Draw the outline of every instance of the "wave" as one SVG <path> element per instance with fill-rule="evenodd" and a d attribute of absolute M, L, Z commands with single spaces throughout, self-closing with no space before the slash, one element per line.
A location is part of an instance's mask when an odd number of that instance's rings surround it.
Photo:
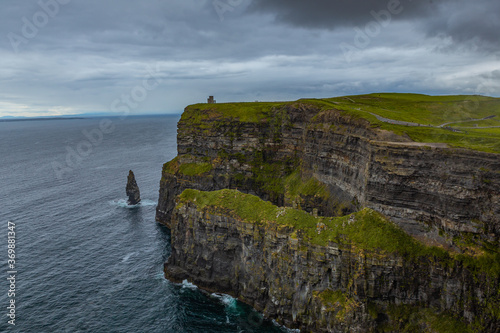
<path fill-rule="evenodd" d="M 217 299 L 222 303 L 228 307 L 235 307 L 237 303 L 237 300 L 233 297 L 229 295 L 225 294 L 212 293 L 211 295 L 212 297 Z"/>
<path fill-rule="evenodd" d="M 116 206 L 123 208 L 131 209 L 139 207 L 155 206 L 158 204 L 154 201 L 145 199 L 140 202 L 139 204 L 135 205 L 129 205 L 126 199 L 116 199 L 109 202 L 111 205 Z"/>
<path fill-rule="evenodd" d="M 93 169 L 98 170 L 109 169 L 113 167 L 110 165 L 103 165 L 101 166 L 96 167 Z"/>
<path fill-rule="evenodd" d="M 181 284 L 182 288 L 185 289 L 197 290 L 198 288 L 197 286 L 191 283 L 186 280 L 183 280 Z"/>
<path fill-rule="evenodd" d="M 272 322 L 274 326 L 284 329 L 286 332 L 291 333 L 300 333 L 300 329 L 293 329 L 287 328 L 287 327 L 280 324 L 274 319 L 272 319 Z"/>
<path fill-rule="evenodd" d="M 137 253 L 138 252 L 132 252 L 128 254 L 122 259 L 122 262 L 124 262 L 128 261 L 129 258 Z"/>

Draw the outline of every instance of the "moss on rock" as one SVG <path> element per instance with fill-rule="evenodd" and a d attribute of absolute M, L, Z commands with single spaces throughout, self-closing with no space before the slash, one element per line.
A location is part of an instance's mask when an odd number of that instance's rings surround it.
<path fill-rule="evenodd" d="M 179 173 L 185 176 L 195 176 L 204 174 L 210 172 L 213 168 L 212 164 L 207 162 L 196 162 L 182 163 L 180 157 L 175 157 L 174 159 L 164 164 L 163 168 L 163 172 L 170 174 L 175 174 Z"/>
<path fill-rule="evenodd" d="M 411 260 L 430 260 L 445 266 L 463 265 L 476 275 L 487 274 L 491 276 L 500 276 L 499 255 L 495 253 L 487 253 L 475 257 L 463 254 L 459 254 L 434 246 L 428 246 L 418 241 L 409 235 L 381 214 L 369 208 L 341 217 L 316 217 L 304 211 L 288 207 L 278 207 L 253 195 L 242 193 L 236 190 L 225 189 L 217 191 L 207 192 L 190 189 L 185 189 L 179 197 L 178 205 L 183 205 L 190 202 L 195 203 L 198 210 L 240 219 L 246 222 L 261 225 L 276 224 L 293 228 L 296 234 L 309 243 L 324 246 L 331 242 L 364 251 L 374 252 L 380 255 L 387 254 L 397 254 Z"/>

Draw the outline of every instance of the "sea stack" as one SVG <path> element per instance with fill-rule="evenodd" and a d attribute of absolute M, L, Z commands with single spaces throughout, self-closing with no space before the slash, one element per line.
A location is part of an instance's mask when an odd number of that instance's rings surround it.
<path fill-rule="evenodd" d="M 126 193 L 129 198 L 128 200 L 128 204 L 131 205 L 135 205 L 139 203 L 141 201 L 140 196 L 140 191 L 135 179 L 134 173 L 130 170 L 129 172 L 127 184 L 126 189 Z"/>

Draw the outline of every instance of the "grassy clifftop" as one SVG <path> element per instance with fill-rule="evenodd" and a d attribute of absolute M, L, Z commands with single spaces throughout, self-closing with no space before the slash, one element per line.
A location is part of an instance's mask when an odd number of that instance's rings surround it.
<path fill-rule="evenodd" d="M 366 208 L 356 213 L 341 217 L 316 217 L 304 211 L 288 207 L 279 207 L 250 194 L 245 194 L 238 191 L 227 189 L 209 192 L 187 189 L 180 196 L 179 206 L 193 202 L 199 210 L 236 218 L 246 222 L 266 226 L 269 222 L 284 226 L 293 228 L 297 237 L 305 238 L 311 243 L 324 246 L 330 241 L 340 244 L 346 235 L 357 247 L 368 250 L 377 250 L 389 253 L 398 252 L 402 254 L 410 254 L 417 250 L 412 248 L 419 246 L 412 238 L 380 214 L 370 209 Z"/>
<path fill-rule="evenodd" d="M 322 99 L 303 99 L 293 102 L 264 102 L 242 103 L 200 104 L 188 106 L 182 116 L 182 122 L 203 127 L 209 125 L 211 121 L 220 120 L 246 122 L 267 122 L 273 116 L 274 112 L 287 106 L 299 105 L 313 109 L 319 112 L 333 109 L 357 118 L 363 118 L 369 121 L 372 127 L 391 131 L 400 135 L 406 134 L 416 142 L 445 143 L 453 147 L 458 147 L 496 153 L 500 153 L 500 98 L 496 98 L 481 96 L 431 96 L 415 94 L 403 94 L 381 93 L 377 94 L 350 96 Z"/>
<path fill-rule="evenodd" d="M 200 211 L 231 217 L 266 227 L 269 223 L 292 228 L 294 237 L 303 239 L 309 243 L 324 246 L 330 242 L 352 246 L 357 249 L 376 252 L 380 254 L 386 254 L 395 253 L 408 259 L 431 258 L 447 265 L 464 265 L 479 276 L 485 274 L 497 277 L 500 273 L 500 265 L 498 253 L 490 248 L 485 247 L 475 256 L 450 252 L 438 247 L 425 245 L 411 237 L 381 214 L 368 208 L 349 215 L 338 217 L 316 217 L 304 211 L 288 207 L 278 207 L 253 195 L 242 193 L 236 190 L 227 189 L 208 192 L 189 189 L 185 189 L 179 197 L 178 207 L 193 202 Z"/>

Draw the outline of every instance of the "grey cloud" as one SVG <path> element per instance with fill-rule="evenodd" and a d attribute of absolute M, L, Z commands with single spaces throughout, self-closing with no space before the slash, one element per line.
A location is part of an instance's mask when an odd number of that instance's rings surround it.
<path fill-rule="evenodd" d="M 478 1 L 457 1 L 441 5 L 439 11 L 439 15 L 434 15 L 423 22 L 424 28 L 428 36 L 437 36 L 442 35 L 452 37 L 455 42 L 464 42 L 471 43 L 473 47 L 481 49 L 488 49 L 497 53 L 500 46 L 500 2 L 496 0 L 480 0 Z"/>
<path fill-rule="evenodd" d="M 491 59 L 491 55 L 481 51 L 487 45 L 494 50 L 499 12 L 494 1 L 434 0 L 436 1 L 401 0 L 404 10 L 393 18 L 394 22 L 373 39 L 368 47 L 359 49 L 349 64 L 338 46 L 344 42 L 352 43 L 355 35 L 352 27 L 361 26 L 373 18 L 369 12 L 386 9 L 389 0 L 318 0 L 309 2 L 290 0 L 219 0 L 233 6 L 221 20 L 212 0 L 72 0 L 33 37 L 15 53 L 7 37 L 9 32 L 21 34 L 23 16 L 30 20 L 40 10 L 39 1 L 52 2 L 59 0 L 3 0 L 0 15 L 0 58 L 3 66 L 0 70 L 0 116 L 10 112 L 9 107 L 36 112 L 51 109 L 74 109 L 76 113 L 108 110 L 113 101 L 141 82 L 148 73 L 147 68 L 159 64 L 162 82 L 135 111 L 179 112 L 185 105 L 205 100 L 207 94 L 215 94 L 219 101 L 290 100 L 305 97 L 322 97 L 378 91 L 406 91 L 428 93 L 461 93 L 474 90 L 480 81 L 462 80 L 472 74 L 477 75 L 499 69 Z M 493 82 L 499 78 L 493 74 L 485 80 Z M 453 38 L 435 38 L 442 34 Z"/>
<path fill-rule="evenodd" d="M 353 26 L 366 23 L 373 19 L 371 12 L 379 12 L 386 9 L 390 6 L 400 9 L 401 12 L 393 17 L 394 20 L 404 19 L 408 19 L 416 17 L 424 17 L 437 10 L 438 6 L 431 0 L 418 1 L 404 0 L 374 0 L 370 1 L 364 0 L 317 0 L 313 1 L 293 0 L 254 0 L 248 10 L 253 12 L 270 13 L 274 15 L 278 21 L 284 22 L 293 25 L 308 28 L 320 28 L 333 29 L 346 26 Z M 442 0 L 439 2 L 446 1 L 454 1 L 452 0 Z"/>
<path fill-rule="evenodd" d="M 466 42 L 473 41 L 478 48 L 487 48 L 492 45 L 500 45 L 500 2 L 496 0 L 477 0 L 473 1 L 461 0 L 429 0 L 423 1 L 401 0 L 318 0 L 309 2 L 300 0 L 254 0 L 248 11 L 255 13 L 267 13 L 273 15 L 277 21 L 293 26 L 311 29 L 327 29 L 332 30 L 344 27 L 362 26 L 375 19 L 371 12 L 379 12 L 387 9 L 390 4 L 400 3 L 401 13 L 391 16 L 391 20 L 398 21 L 408 21 L 429 36 L 450 36 L 457 42 Z"/>

